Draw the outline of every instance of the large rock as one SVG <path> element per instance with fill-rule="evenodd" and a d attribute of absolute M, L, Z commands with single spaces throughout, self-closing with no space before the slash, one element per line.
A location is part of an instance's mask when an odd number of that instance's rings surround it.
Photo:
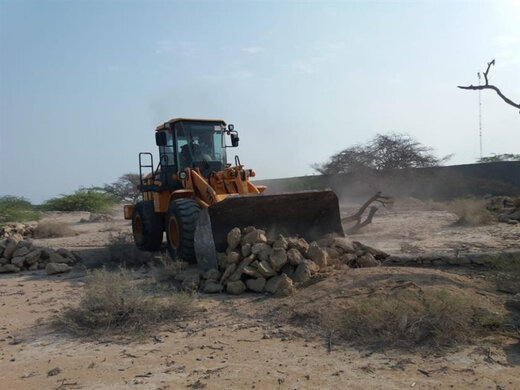
<path fill-rule="evenodd" d="M 258 270 L 260 273 L 264 278 L 268 278 L 275 275 L 276 274 L 275 272 L 267 261 L 263 260 L 259 262 L 258 266 Z"/>
<path fill-rule="evenodd" d="M 240 228 L 236 227 L 235 227 L 228 233 L 227 237 L 228 249 L 233 250 L 238 246 L 241 240 L 241 232 Z"/>
<path fill-rule="evenodd" d="M 231 282 L 240 280 L 241 277 L 244 269 L 246 267 L 254 260 L 254 255 L 250 255 L 242 260 L 233 273 L 229 278 L 230 283 Z"/>
<path fill-rule="evenodd" d="M 241 248 L 241 253 L 243 257 L 246 257 L 250 255 L 251 253 L 252 245 L 250 244 L 243 244 Z"/>
<path fill-rule="evenodd" d="M 272 253 L 269 257 L 269 263 L 274 271 L 277 272 L 286 264 L 287 260 L 287 254 L 284 248 L 273 248 Z"/>
<path fill-rule="evenodd" d="M 290 295 L 294 291 L 293 282 L 287 275 L 283 274 L 279 275 L 273 277 L 267 281 L 265 286 L 265 290 L 270 293 L 282 296 Z"/>
<path fill-rule="evenodd" d="M 73 253 L 66 249 L 62 248 L 61 248 L 57 250 L 56 253 L 63 257 L 67 258 L 71 260 L 71 262 L 75 262 L 76 260 L 76 259 Z"/>
<path fill-rule="evenodd" d="M 69 258 L 61 256 L 61 255 L 56 252 L 51 252 L 49 255 L 49 257 L 48 262 L 53 263 L 64 263 L 69 264 L 74 262 L 74 259 Z"/>
<path fill-rule="evenodd" d="M 236 295 L 242 294 L 246 289 L 245 285 L 242 281 L 238 280 L 236 281 L 231 281 L 227 283 L 226 287 L 226 291 L 231 294 Z"/>
<path fill-rule="evenodd" d="M 234 272 L 236 269 L 237 265 L 235 264 L 229 264 L 225 269 L 222 276 L 219 283 L 223 285 Z"/>
<path fill-rule="evenodd" d="M 325 250 L 327 252 L 328 256 L 328 261 L 330 262 L 331 259 L 339 259 L 339 258 L 342 254 L 339 250 L 333 247 L 326 247 Z"/>
<path fill-rule="evenodd" d="M 9 260 L 13 257 L 14 252 L 17 250 L 18 246 L 18 241 L 14 240 L 13 238 L 9 237 L 6 242 L 5 245 L 4 254 L 3 252 L 3 257 Z"/>
<path fill-rule="evenodd" d="M 240 259 L 240 255 L 239 253 L 235 251 L 231 251 L 227 256 L 226 260 L 226 264 L 234 264 L 238 263 Z"/>
<path fill-rule="evenodd" d="M 12 264 L 20 268 L 22 268 L 24 265 L 24 257 L 13 257 L 11 260 L 11 264 Z"/>
<path fill-rule="evenodd" d="M 13 264 L 7 264 L 0 266 L 0 273 L 12 273 L 19 272 L 20 270 L 20 268 Z"/>
<path fill-rule="evenodd" d="M 252 291 L 260 293 L 260 292 L 264 291 L 264 290 L 266 283 L 266 279 L 262 277 L 259 277 L 255 279 L 248 279 L 246 282 L 247 288 Z"/>
<path fill-rule="evenodd" d="M 257 257 L 261 260 L 268 260 L 269 257 L 273 250 L 268 244 L 264 243 L 258 243 L 253 245 L 251 249 L 251 253 L 257 255 Z"/>
<path fill-rule="evenodd" d="M 246 244 L 250 244 L 252 245 L 258 243 L 267 243 L 267 239 L 264 232 L 259 229 L 255 229 L 245 234 L 243 237 L 241 241 L 242 245 Z"/>
<path fill-rule="evenodd" d="M 279 272 L 282 273 L 283 273 L 290 277 L 293 275 L 295 268 L 295 266 L 293 266 L 288 263 L 286 263 Z"/>
<path fill-rule="evenodd" d="M 358 266 L 362 268 L 367 267 L 375 267 L 380 265 L 380 262 L 377 260 L 375 258 L 371 253 L 367 253 L 357 258 L 356 262 Z"/>
<path fill-rule="evenodd" d="M 12 256 L 13 258 L 18 257 L 23 257 L 29 253 L 30 251 L 28 247 L 27 247 L 22 246 L 15 250 L 15 251 Z"/>
<path fill-rule="evenodd" d="M 24 257 L 24 262 L 29 266 L 30 266 L 38 262 L 40 258 L 41 254 L 41 250 L 37 249 L 29 253 Z"/>
<path fill-rule="evenodd" d="M 305 259 L 297 266 L 294 272 L 291 276 L 292 280 L 295 282 L 301 283 L 305 282 L 310 279 L 310 277 L 317 273 L 320 269 L 318 265 L 311 260 Z"/>
<path fill-rule="evenodd" d="M 295 270 L 291 276 L 292 280 L 297 283 L 301 283 L 305 282 L 311 278 L 311 272 L 309 268 L 305 263 L 304 261 L 297 266 Z"/>
<path fill-rule="evenodd" d="M 334 237 L 330 246 L 338 250 L 343 253 L 355 253 L 356 251 L 355 247 L 352 241 L 349 239 L 345 237 Z"/>
<path fill-rule="evenodd" d="M 222 292 L 223 288 L 223 286 L 219 283 L 212 280 L 208 280 L 204 283 L 203 292 L 206 293 L 210 294 L 214 293 L 218 293 Z"/>
<path fill-rule="evenodd" d="M 287 238 L 288 246 L 288 248 L 295 248 L 301 252 L 304 256 L 306 254 L 309 247 L 309 245 L 305 239 L 301 238 Z"/>
<path fill-rule="evenodd" d="M 318 246 L 317 242 L 312 242 L 309 247 L 307 253 L 307 257 L 313 261 L 321 268 L 323 268 L 327 266 L 328 253 L 325 250 Z"/>
<path fill-rule="evenodd" d="M 70 272 L 72 268 L 68 265 L 64 263 L 55 263 L 51 262 L 46 265 L 45 270 L 45 271 L 47 275 Z"/>
<path fill-rule="evenodd" d="M 275 241 L 273 243 L 272 247 L 276 249 L 276 248 L 280 248 L 286 250 L 288 247 L 288 242 L 283 235 L 279 235 Z"/>
<path fill-rule="evenodd" d="M 9 260 L 5 258 L 0 258 L 0 266 L 4 265 L 9 263 Z"/>
<path fill-rule="evenodd" d="M 258 270 L 257 267 L 254 267 L 251 265 L 244 267 L 242 272 L 246 275 L 255 278 L 262 277 L 262 276 Z"/>
<path fill-rule="evenodd" d="M 207 271 L 206 271 L 204 275 L 204 279 L 211 281 L 217 281 L 219 280 L 221 276 L 221 272 L 219 270 L 215 269 L 211 269 Z"/>
<path fill-rule="evenodd" d="M 295 248 L 292 248 L 287 251 L 287 256 L 288 262 L 292 265 L 297 265 L 301 263 L 304 259 L 304 258 L 300 251 Z"/>

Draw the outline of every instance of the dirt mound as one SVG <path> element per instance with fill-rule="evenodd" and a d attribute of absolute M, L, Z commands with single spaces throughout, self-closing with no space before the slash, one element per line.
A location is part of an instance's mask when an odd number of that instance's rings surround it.
<path fill-rule="evenodd" d="M 306 330 L 310 336 L 335 337 L 336 342 L 348 342 L 354 344 L 403 347 L 413 347 L 419 345 L 448 345 L 486 335 L 497 330 L 502 330 L 510 322 L 518 322 L 518 316 L 513 319 L 504 306 L 504 298 L 498 293 L 489 292 L 489 282 L 472 277 L 431 269 L 424 269 L 379 267 L 367 269 L 336 270 L 330 273 L 327 278 L 314 278 L 290 297 L 283 298 L 274 308 L 265 306 L 269 318 L 291 324 Z"/>

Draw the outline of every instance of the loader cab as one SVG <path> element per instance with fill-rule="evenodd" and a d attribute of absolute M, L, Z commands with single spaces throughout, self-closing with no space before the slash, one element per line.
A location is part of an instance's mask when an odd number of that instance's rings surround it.
<path fill-rule="evenodd" d="M 230 129 L 226 127 L 226 122 L 219 120 L 199 120 L 179 119 L 172 120 L 157 128 L 156 137 L 156 142 L 159 147 L 159 152 L 161 168 L 161 175 L 160 180 L 169 188 L 174 189 L 179 186 L 179 182 L 172 178 L 172 173 L 181 172 L 186 168 L 199 168 L 204 177 L 208 177 L 210 173 L 220 171 L 227 166 L 226 145 L 226 137 L 230 133 Z M 231 146 L 238 146 L 238 137 L 233 130 Z M 231 132 L 233 129 L 230 124 Z"/>

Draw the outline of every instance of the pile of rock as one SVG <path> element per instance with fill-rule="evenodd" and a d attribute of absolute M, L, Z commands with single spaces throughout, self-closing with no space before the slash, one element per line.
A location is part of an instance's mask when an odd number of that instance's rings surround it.
<path fill-rule="evenodd" d="M 32 223 L 24 223 L 15 222 L 11 223 L 4 224 L 0 229 L 0 239 L 10 237 L 18 241 L 20 241 L 26 238 L 33 237 L 34 233 L 34 230 L 36 226 L 36 222 Z"/>
<path fill-rule="evenodd" d="M 277 295 L 287 295 L 293 292 L 295 285 L 304 283 L 317 274 L 341 267 L 370 267 L 380 265 L 380 260 L 387 258 L 388 254 L 344 237 L 334 236 L 328 236 L 316 241 L 309 243 L 304 238 L 279 236 L 274 240 L 268 240 L 264 231 L 253 227 L 247 227 L 242 230 L 238 228 L 231 229 L 227 237 L 228 248 L 225 253 L 218 253 L 218 270 L 211 270 L 203 274 L 202 291 L 206 293 L 215 293 L 225 290 L 232 294 L 240 294 L 247 290 L 255 292 L 266 292 Z M 196 278 L 195 276 L 187 282 L 183 281 L 183 288 L 192 286 Z"/>
<path fill-rule="evenodd" d="M 13 237 L 8 237 L 0 240 L 0 273 L 8 273 L 19 272 L 23 270 L 33 270 L 44 269 L 47 274 L 52 274 L 68 272 L 72 269 L 71 265 L 79 261 L 79 257 L 75 254 L 65 249 L 60 249 L 56 250 L 49 248 L 34 246 L 30 240 L 18 240 Z"/>
<path fill-rule="evenodd" d="M 518 224 L 520 221 L 520 198 L 513 198 L 506 196 L 487 196 L 486 199 L 486 208 L 493 213 L 498 216 L 498 221 L 512 224 Z"/>

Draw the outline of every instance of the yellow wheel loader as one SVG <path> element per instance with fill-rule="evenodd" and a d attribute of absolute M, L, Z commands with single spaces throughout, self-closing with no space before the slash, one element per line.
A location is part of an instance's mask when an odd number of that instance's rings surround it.
<path fill-rule="evenodd" d="M 331 191 L 309 191 L 271 195 L 262 195 L 266 187 L 253 184 L 249 179 L 255 176 L 254 170 L 244 168 L 237 155 L 233 165 L 227 162 L 227 148 L 238 147 L 239 141 L 238 133 L 231 124 L 227 124 L 222 120 L 176 118 L 158 126 L 156 130 L 156 143 L 159 148 L 159 163 L 154 165 L 152 153 L 139 153 L 140 190 L 143 199 L 134 205 L 124 205 L 124 218 L 132 220 L 132 229 L 136 246 L 141 250 L 155 251 L 161 248 L 165 231 L 168 250 L 171 257 L 198 264 L 202 270 L 217 268 L 217 252 L 226 250 L 228 232 L 234 227 L 254 226 L 265 230 L 268 237 L 275 238 L 277 234 L 296 235 L 311 240 L 329 233 L 343 234 L 337 196 Z"/>

